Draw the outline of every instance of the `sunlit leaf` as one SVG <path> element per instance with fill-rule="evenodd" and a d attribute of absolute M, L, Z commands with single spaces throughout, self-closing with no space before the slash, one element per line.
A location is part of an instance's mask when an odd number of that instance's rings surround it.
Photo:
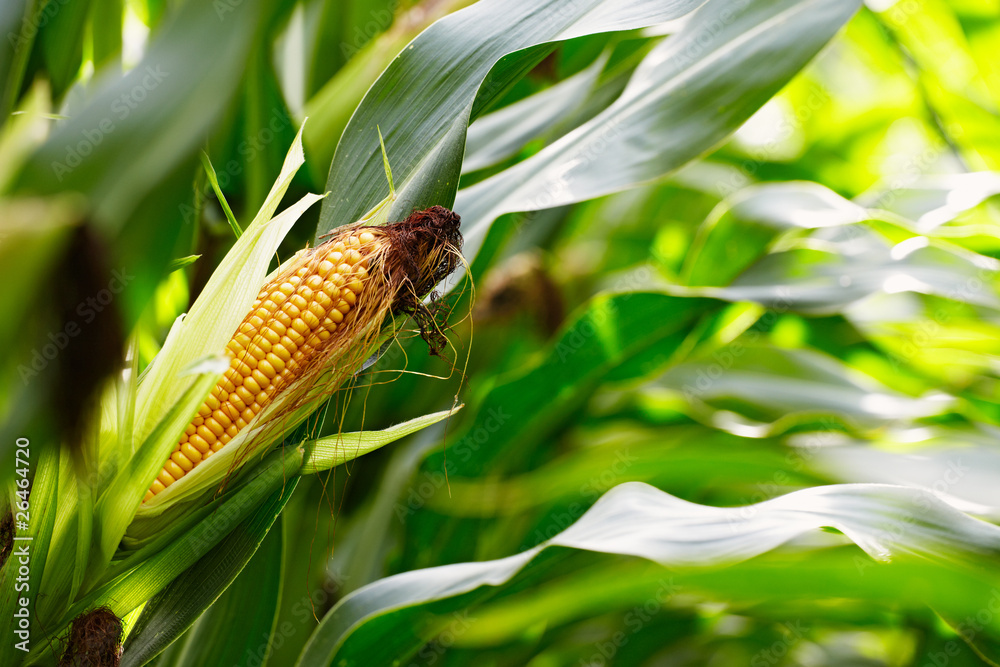
<path fill-rule="evenodd" d="M 680 31 L 651 52 L 633 76 L 620 98 L 605 111 L 531 158 L 460 193 L 455 206 L 466 218 L 466 252 L 474 252 L 484 237 L 489 224 L 501 213 L 549 208 L 613 192 L 662 177 L 715 146 L 736 129 L 812 57 L 857 9 L 855 2 L 785 1 L 747 3 L 735 10 L 728 2 L 709 0 Z M 772 49 L 781 50 L 781 58 L 774 58 Z M 766 41 L 754 36 L 767 34 Z"/>
<path fill-rule="evenodd" d="M 546 52 L 534 47 L 587 34 L 640 27 L 680 17 L 699 5 L 695 0 L 672 0 L 666 3 L 589 0 L 584 3 L 486 0 L 439 20 L 418 36 L 386 70 L 370 89 L 347 126 L 334 157 L 326 187 L 332 192 L 320 213 L 319 233 L 356 219 L 382 197 L 381 159 L 376 150 L 375 125 L 381 128 L 393 165 L 400 197 L 389 217 L 395 219 L 416 209 L 436 204 L 449 205 L 453 202 L 465 146 L 466 128 L 473 117 Z M 399 96 L 409 96 L 404 112 L 400 113 Z M 479 89 L 489 73 L 487 88 Z"/>
<path fill-rule="evenodd" d="M 337 662 L 348 665 L 400 655 L 410 656 L 444 627 L 427 616 L 431 603 L 452 599 L 468 605 L 489 596 L 491 587 L 502 587 L 537 557 L 543 549 L 559 546 L 573 549 L 642 557 L 673 568 L 702 568 L 743 561 L 777 548 L 795 538 L 824 527 L 836 527 L 875 561 L 865 567 L 892 567 L 898 563 L 917 563 L 930 571 L 939 566 L 983 576 L 984 583 L 997 580 L 981 567 L 1000 550 L 1000 528 L 966 516 L 927 492 L 904 487 L 876 485 L 847 485 L 810 488 L 744 508 L 713 508 L 685 502 L 644 484 L 630 483 L 616 487 L 569 528 L 545 544 L 501 560 L 461 563 L 400 574 L 376 582 L 348 596 L 329 612 L 301 656 L 299 665 Z M 448 614 L 456 605 L 434 605 L 434 614 Z M 898 523 L 907 526 L 905 531 L 891 531 L 887 528 Z M 1000 628 L 994 620 L 987 631 L 995 635 Z M 928 593 L 928 602 L 937 602 L 941 597 Z"/>

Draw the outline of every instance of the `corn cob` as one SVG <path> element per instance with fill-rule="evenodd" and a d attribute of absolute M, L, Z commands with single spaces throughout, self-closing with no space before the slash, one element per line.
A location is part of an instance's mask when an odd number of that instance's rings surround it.
<path fill-rule="evenodd" d="M 400 311 L 421 314 L 420 298 L 457 265 L 461 237 L 458 233 L 459 217 L 441 206 L 413 213 L 407 220 L 382 227 L 351 226 L 343 228 L 328 242 L 299 254 L 260 291 L 250 311 L 226 346 L 231 365 L 213 389 L 145 495 L 144 501 L 163 491 L 223 447 L 252 422 L 262 409 L 287 389 L 335 345 L 346 346 L 356 342 L 352 336 L 374 322 L 377 327 L 388 314 Z"/>

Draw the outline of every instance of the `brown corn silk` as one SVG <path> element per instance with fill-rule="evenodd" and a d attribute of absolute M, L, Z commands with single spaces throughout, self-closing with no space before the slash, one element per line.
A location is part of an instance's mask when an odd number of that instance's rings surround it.
<path fill-rule="evenodd" d="M 264 286 L 225 349 L 231 364 L 198 411 L 147 493 L 144 501 L 163 491 L 225 446 L 252 422 L 264 408 L 282 394 L 308 382 L 297 383 L 322 370 L 331 358 L 358 360 L 342 353 L 355 349 L 364 350 L 389 316 L 399 312 L 415 315 L 425 336 L 434 337 L 433 318 L 422 304 L 423 297 L 459 263 L 461 241 L 458 216 L 444 207 L 437 206 L 411 214 L 405 221 L 377 227 L 356 224 L 339 228 L 328 242 L 299 253 Z M 341 369 L 340 380 L 354 369 Z"/>

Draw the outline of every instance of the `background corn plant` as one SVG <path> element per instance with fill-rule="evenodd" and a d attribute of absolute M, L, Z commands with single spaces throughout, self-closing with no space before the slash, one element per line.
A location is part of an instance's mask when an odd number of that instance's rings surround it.
<path fill-rule="evenodd" d="M 387 194 L 376 125 L 385 137 L 398 195 L 389 218 L 435 203 L 460 212 L 477 303 L 457 284 L 455 342 L 451 363 L 429 359 L 419 339 L 390 350 L 325 422 L 326 431 L 374 429 L 452 407 L 457 392 L 468 407 L 449 421 L 324 476 L 307 476 L 232 516 L 199 560 L 175 578 L 166 548 L 142 575 L 124 579 L 111 598 L 134 600 L 123 664 L 490 664 L 503 665 L 806 664 L 967 665 L 1000 663 L 997 413 L 997 194 L 1000 9 L 988 0 L 869 2 L 825 0 L 362 2 L 19 0 L 0 9 L 3 129 L 0 138 L 0 260 L 7 317 L 0 321 L 3 475 L 10 479 L 15 438 L 28 435 L 35 450 L 33 591 L 60 547 L 47 543 L 60 517 L 40 511 L 71 469 L 73 439 L 96 391 L 121 362 L 124 334 L 132 335 L 136 371 L 156 355 L 168 326 L 200 291 L 234 238 L 198 151 L 204 149 L 236 218 L 248 222 L 263 203 L 304 116 L 305 165 L 291 183 L 286 204 L 312 191 L 330 194 L 295 226 L 279 256 L 368 211 Z M 92 532 L 85 505 L 78 513 L 80 535 Z"/>

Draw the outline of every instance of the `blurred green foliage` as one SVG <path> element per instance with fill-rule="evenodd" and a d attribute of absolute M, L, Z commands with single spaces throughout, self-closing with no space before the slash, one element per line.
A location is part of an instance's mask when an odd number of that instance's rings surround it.
<path fill-rule="evenodd" d="M 66 437 L 51 403 L 60 383 L 75 382 L 73 357 L 92 353 L 52 339 L 82 315 L 50 296 L 69 283 L 84 297 L 106 288 L 114 269 L 135 276 L 97 319 L 129 330 L 140 369 L 154 357 L 172 321 L 186 310 L 234 239 L 197 154 L 205 149 L 237 220 L 253 218 L 304 115 L 307 165 L 287 196 L 331 190 L 323 210 L 301 220 L 278 253 L 281 258 L 385 196 L 375 125 L 382 129 L 404 206 L 452 202 L 467 224 L 470 272 L 451 286 L 452 348 L 439 360 L 410 331 L 330 406 L 325 432 L 376 429 L 465 401 L 467 408 L 445 424 L 299 484 L 268 536 L 233 585 L 155 664 L 198 664 L 200 653 L 248 664 L 301 664 L 533 665 L 1000 665 L 1000 449 L 1000 295 L 996 289 L 1000 257 L 1000 4 L 995 0 L 872 0 L 862 7 L 818 0 L 712 1 L 678 22 L 696 3 L 633 3 L 658 18 L 644 22 L 619 2 L 595 2 L 591 15 L 572 2 L 516 3 L 421 2 L 24 0 L 0 10 L 3 72 L 0 138 L 0 263 L 9 317 L 0 322 L 2 455 L 23 432 L 40 444 Z M 79 228 L 95 238 L 87 281 L 65 268 Z M 213 641 L 251 603 L 255 636 Z M 122 360 L 117 349 L 79 391 L 95 389 Z M 741 509 L 724 520 L 676 501 Z M 778 497 L 792 509 L 770 522 L 760 504 Z M 620 513 L 587 512 L 611 488 Z M 729 548 L 738 534 L 757 551 Z M 559 542 L 587 529 L 589 541 Z M 698 546 L 695 564 L 677 555 Z"/>

